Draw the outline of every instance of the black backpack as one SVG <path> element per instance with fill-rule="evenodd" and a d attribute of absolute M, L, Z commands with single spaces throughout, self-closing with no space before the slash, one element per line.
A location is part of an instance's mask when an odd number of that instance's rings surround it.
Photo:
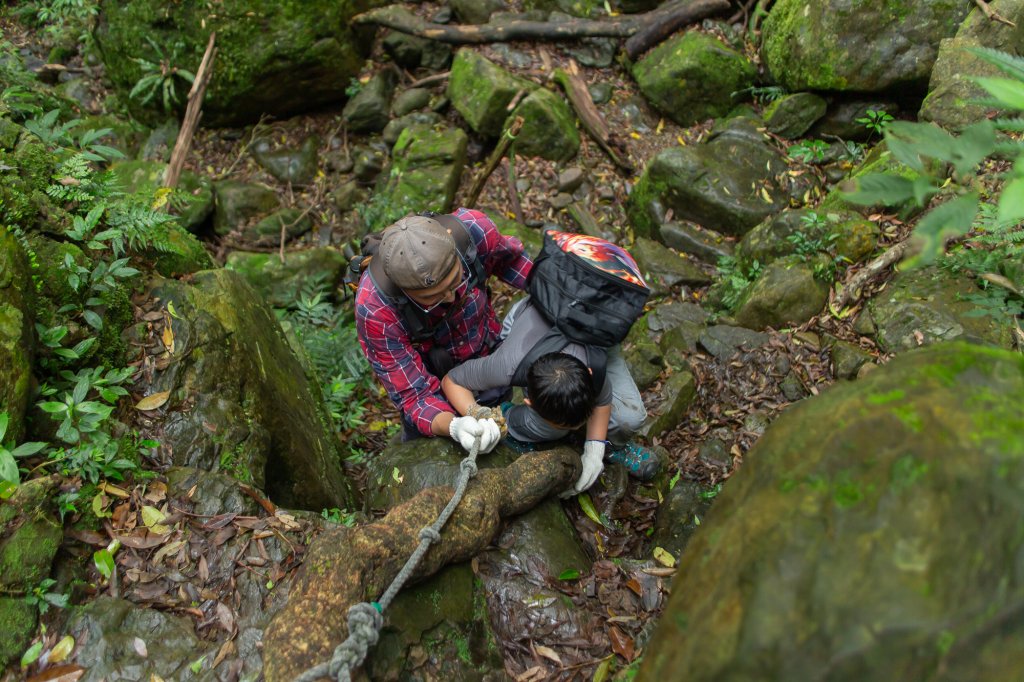
<path fill-rule="evenodd" d="M 527 284 L 532 303 L 553 326 L 532 348 L 518 365 L 512 380 L 512 385 L 525 386 L 528 369 L 538 358 L 548 353 L 558 352 L 572 342 L 585 346 L 596 389 L 600 391 L 604 383 L 607 366 L 607 349 L 622 342 L 642 312 L 651 292 L 642 277 L 636 262 L 625 249 L 603 239 L 586 235 L 547 230 L 542 248 L 535 260 Z"/>
<path fill-rule="evenodd" d="M 426 313 L 407 298 L 399 287 L 393 284 L 384 273 L 383 265 L 373 258 L 380 246 L 380 233 L 373 233 L 363 237 L 359 254 L 351 258 L 345 276 L 345 282 L 352 291 L 357 290 L 361 274 L 369 268 L 379 291 L 398 301 L 398 311 L 413 343 L 422 343 L 432 338 L 434 333 L 448 315 L 431 324 Z M 469 288 L 485 289 L 486 273 L 478 257 L 476 246 L 465 224 L 454 215 L 427 212 L 419 214 L 435 219 L 448 229 L 463 260 L 469 267 Z"/>

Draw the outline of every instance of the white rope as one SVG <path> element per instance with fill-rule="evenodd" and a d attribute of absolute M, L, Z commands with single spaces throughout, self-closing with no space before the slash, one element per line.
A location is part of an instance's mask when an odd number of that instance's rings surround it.
<path fill-rule="evenodd" d="M 325 676 L 341 682 L 351 682 L 351 672 L 363 663 L 370 648 L 377 643 L 383 622 L 383 613 L 411 575 L 431 545 L 440 540 L 440 532 L 461 501 L 469 481 L 477 472 L 476 459 L 481 441 L 478 435 L 464 460 L 460 461 L 460 474 L 453 496 L 434 523 L 420 530 L 420 543 L 378 601 L 357 603 L 348 610 L 349 637 L 336 647 L 330 660 L 314 666 L 296 678 L 296 682 L 312 682 Z"/>

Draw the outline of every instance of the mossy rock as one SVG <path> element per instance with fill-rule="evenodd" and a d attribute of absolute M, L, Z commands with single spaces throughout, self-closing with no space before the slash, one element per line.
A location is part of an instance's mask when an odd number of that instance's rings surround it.
<path fill-rule="evenodd" d="M 10 419 L 8 438 L 20 439 L 24 432 L 22 424 L 28 405 L 34 349 L 34 316 L 31 308 L 32 284 L 28 257 L 18 240 L 6 227 L 0 226 L 0 413 L 6 412 Z"/>
<path fill-rule="evenodd" d="M 471 49 L 465 48 L 456 52 L 448 82 L 447 95 L 455 107 L 474 131 L 494 138 L 501 134 L 508 114 L 507 107 L 520 90 L 530 92 L 538 87 L 535 83 L 515 76 Z"/>
<path fill-rule="evenodd" d="M 212 268 L 216 266 L 212 258 L 198 238 L 177 224 L 172 223 L 167 226 L 166 233 L 159 248 L 151 247 L 146 252 L 146 256 L 152 260 L 154 271 L 165 277 L 179 277 Z"/>
<path fill-rule="evenodd" d="M 784 156 L 768 143 L 753 121 L 746 119 L 733 119 L 728 122 L 705 143 L 691 147 L 673 146 L 659 152 L 648 164 L 628 199 L 626 212 L 637 235 L 661 240 L 660 225 L 651 208 L 655 203 L 671 209 L 677 218 L 692 221 L 706 228 L 723 234 L 741 236 L 770 215 L 777 213 L 790 203 L 790 189 L 776 183 L 775 179 L 786 173 L 787 167 Z"/>
<path fill-rule="evenodd" d="M 374 229 L 380 229 L 408 214 L 428 210 L 444 213 L 451 211 L 455 195 L 466 162 L 467 136 L 462 130 L 455 128 L 437 130 L 430 126 L 415 124 L 403 130 L 392 151 L 392 163 L 389 171 L 381 175 L 376 191 L 364 216 L 364 221 Z"/>
<path fill-rule="evenodd" d="M 0 670 L 6 669 L 9 664 L 19 660 L 21 656 L 28 646 L 36 629 L 37 619 L 37 610 L 35 606 L 29 604 L 22 598 L 16 598 L 0 596 Z"/>
<path fill-rule="evenodd" d="M 955 0 L 863 0 L 854 4 L 843 0 L 824 0 L 810 4 L 804 0 L 780 0 L 774 3 L 762 28 L 762 51 L 764 62 L 775 81 L 790 91 L 814 90 L 827 91 L 877 92 L 902 88 L 924 88 L 934 65 L 940 40 L 954 35 L 972 6 Z"/>
<path fill-rule="evenodd" d="M 855 382 L 839 384 L 788 409 L 770 425 L 717 496 L 715 506 L 689 542 L 637 680 L 802 680 L 818 678 L 825 669 L 833 682 L 898 679 L 999 682 L 1024 676 L 1024 622 L 1004 615 L 1024 609 L 1024 588 L 1017 579 L 1024 543 L 1019 521 L 1024 511 L 1024 360 L 1016 353 L 961 343 L 945 343 L 901 355 Z"/>
<path fill-rule="evenodd" d="M 212 11 L 206 5 L 193 3 L 167 3 L 156 0 L 102 0 L 94 36 L 110 80 L 137 113 L 146 113 L 136 100 L 128 99 L 128 93 L 146 73 L 136 58 L 159 62 L 161 57 L 149 42 L 153 41 L 172 65 L 196 72 L 211 32 L 216 32 L 217 56 L 203 104 L 205 125 L 242 125 L 256 121 L 262 113 L 281 118 L 344 98 L 350 79 L 360 73 L 366 46 L 350 21 L 352 17 L 380 3 L 370 0 L 339 3 L 326 0 L 253 4 L 248 0 L 224 0 Z M 176 111 L 183 111 L 188 84 L 179 79 L 176 84 L 179 94 Z M 162 106 L 159 93 L 150 105 L 150 116 L 155 119 Z"/>
<path fill-rule="evenodd" d="M 859 166 L 850 172 L 847 180 L 834 188 L 823 198 L 818 207 L 818 213 L 841 212 L 855 212 L 866 216 L 880 207 L 896 211 L 905 221 L 923 212 L 923 208 L 917 205 L 912 198 L 883 206 L 866 206 L 850 201 L 845 193 L 855 190 L 857 179 L 871 174 L 894 174 L 913 182 L 921 174 L 898 161 L 891 153 L 884 142 L 873 147 Z"/>
<path fill-rule="evenodd" d="M 286 252 L 283 264 L 278 254 L 256 253 L 237 251 L 228 254 L 225 267 L 241 273 L 272 307 L 285 308 L 293 305 L 298 301 L 304 285 L 311 281 L 321 281 L 328 297 L 335 295 L 343 277 L 348 262 L 343 253 L 329 247 Z"/>
<path fill-rule="evenodd" d="M 769 217 L 745 235 L 736 246 L 736 254 L 741 265 L 746 268 L 754 262 L 764 266 L 780 258 L 796 253 L 798 249 L 798 242 L 817 244 L 822 247 L 821 251 L 834 252 L 835 256 L 847 263 L 856 263 L 874 251 L 880 231 L 876 224 L 851 211 L 820 212 L 809 209 L 791 209 Z"/>
<path fill-rule="evenodd" d="M 538 88 L 524 98 L 504 123 L 507 129 L 516 117 L 521 116 L 524 120 L 522 128 L 514 144 L 517 152 L 527 156 L 534 156 L 560 162 L 567 161 L 576 156 L 580 145 L 580 137 L 576 125 L 576 117 L 565 101 L 557 94 L 545 88 Z"/>
<path fill-rule="evenodd" d="M 901 352 L 924 345 L 961 338 L 1008 348 L 1012 347 L 1012 320 L 991 315 L 978 315 L 978 307 L 968 297 L 981 295 L 981 291 L 969 278 L 952 274 L 941 268 L 931 266 L 898 273 L 885 289 L 869 301 L 865 312 L 876 331 L 875 336 L 880 347 L 887 352 Z"/>
<path fill-rule="evenodd" d="M 767 130 L 772 133 L 788 139 L 794 139 L 802 136 L 826 113 L 827 103 L 823 98 L 813 93 L 798 93 L 784 96 L 772 102 L 766 107 L 762 116 Z"/>
<path fill-rule="evenodd" d="M 961 129 L 990 115 L 1006 115 L 1007 111 L 995 109 L 984 102 L 990 99 L 989 93 L 975 81 L 976 77 L 1000 77 L 1005 75 L 997 68 L 968 50 L 976 48 L 988 48 L 1018 55 L 1024 47 L 1024 34 L 1020 28 L 1024 23 L 1024 2 L 1020 0 L 993 0 L 989 8 L 1011 25 L 990 19 L 980 7 L 975 7 L 961 25 L 955 36 L 940 42 L 936 61 L 931 73 L 927 95 L 921 105 L 919 115 L 922 120 L 931 121 L 950 129 Z"/>
<path fill-rule="evenodd" d="M 634 66 L 632 74 L 644 96 L 659 110 L 679 125 L 686 127 L 707 119 L 725 116 L 735 105 L 730 93 L 750 87 L 753 83 L 756 72 L 755 66 L 741 54 L 714 37 L 697 31 L 689 31 L 657 46 Z"/>
<path fill-rule="evenodd" d="M 803 324 L 821 311 L 828 297 L 829 285 L 817 277 L 812 264 L 796 256 L 790 256 L 773 262 L 765 268 L 756 281 L 747 289 L 737 307 L 734 317 L 738 325 L 757 331 L 773 328 L 778 329 L 786 326 Z"/>

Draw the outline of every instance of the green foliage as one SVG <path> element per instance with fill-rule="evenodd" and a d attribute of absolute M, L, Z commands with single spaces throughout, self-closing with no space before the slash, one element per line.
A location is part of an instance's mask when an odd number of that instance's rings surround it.
<path fill-rule="evenodd" d="M 31 588 L 25 596 L 25 601 L 38 609 L 40 614 L 45 614 L 51 606 L 59 608 L 67 608 L 69 601 L 69 595 L 51 591 L 51 588 L 56 584 L 56 580 L 51 578 L 46 578 L 37 585 Z"/>
<path fill-rule="evenodd" d="M 876 134 L 880 135 L 884 133 L 887 127 L 894 119 L 891 115 L 883 110 L 867 110 L 864 116 L 854 120 L 863 125 L 872 135 Z"/>
<path fill-rule="evenodd" d="M 1024 219 L 1024 143 L 1012 138 L 1000 138 L 996 132 L 1019 132 L 1022 121 L 984 120 L 971 125 L 956 137 L 934 125 L 908 122 L 892 122 L 884 127 L 885 141 L 894 158 L 920 175 L 914 181 L 890 173 L 869 175 L 857 180 L 854 190 L 845 195 L 854 203 L 891 205 L 903 201 L 911 201 L 922 207 L 949 182 L 953 191 L 951 198 L 935 207 L 918 222 L 914 234 L 921 245 L 920 253 L 907 264 L 911 267 L 934 262 L 948 238 L 965 234 L 971 229 L 980 208 L 981 193 L 973 187 L 976 167 L 992 154 L 999 152 L 1013 157 L 1014 163 L 996 203 L 999 221 L 1009 223 Z M 1024 59 L 986 48 L 971 48 L 971 52 L 999 68 L 1012 78 L 974 78 L 989 93 L 998 106 L 1014 111 L 1024 111 Z"/>
<path fill-rule="evenodd" d="M 765 104 L 779 99 L 787 94 L 786 90 L 780 86 L 751 86 L 740 90 L 732 92 L 730 96 L 735 99 L 744 98 L 748 95 L 761 104 Z"/>
<path fill-rule="evenodd" d="M 156 54 L 155 61 L 140 57 L 132 58 L 142 69 L 143 75 L 129 93 L 129 97 L 138 100 L 141 105 L 147 105 L 158 97 L 163 110 L 169 114 L 179 102 L 179 89 L 178 80 L 191 85 L 195 78 L 195 74 L 176 65 L 180 58 L 179 52 L 183 47 L 180 43 L 173 46 L 169 55 L 154 41 L 147 35 L 146 40 Z"/>
<path fill-rule="evenodd" d="M 28 457 L 36 454 L 48 446 L 44 442 L 27 442 L 16 446 L 11 442 L 7 442 L 6 437 L 9 425 L 9 414 L 5 411 L 0 413 L 0 482 L 6 482 L 16 487 L 20 482 L 20 474 L 16 459 Z M 10 486 L 5 486 L 3 490 L 7 492 L 7 498 L 14 489 Z"/>
<path fill-rule="evenodd" d="M 363 84 L 357 77 L 352 77 L 349 82 L 344 91 L 347 98 L 351 98 L 358 94 L 363 89 Z"/>
<path fill-rule="evenodd" d="M 821 140 L 806 140 L 787 147 L 787 154 L 793 159 L 810 164 L 823 162 L 826 158 L 828 150 L 828 144 Z"/>
<path fill-rule="evenodd" d="M 337 508 L 323 509 L 320 516 L 332 523 L 351 527 L 355 525 L 356 521 L 356 513 Z"/>
<path fill-rule="evenodd" d="M 750 284 L 758 278 L 764 267 L 756 260 L 746 267 L 736 258 L 732 256 L 723 256 L 718 259 L 717 265 L 719 273 L 719 279 L 717 284 L 719 288 L 722 305 L 727 312 L 733 310 L 739 303 Z"/>
<path fill-rule="evenodd" d="M 805 262 L 812 263 L 814 276 L 819 279 L 830 283 L 835 280 L 839 266 L 846 260 L 836 254 L 835 242 L 839 239 L 839 233 L 827 233 L 827 221 L 815 212 L 811 212 L 801 217 L 803 228 L 785 238 L 796 248 L 794 253 Z"/>

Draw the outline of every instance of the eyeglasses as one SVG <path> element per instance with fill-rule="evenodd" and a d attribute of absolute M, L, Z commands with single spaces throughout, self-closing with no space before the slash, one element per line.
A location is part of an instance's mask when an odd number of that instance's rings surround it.
<path fill-rule="evenodd" d="M 426 313 L 429 313 L 446 303 L 453 303 L 461 299 L 467 290 L 470 280 L 470 276 L 469 269 L 460 254 L 460 263 L 462 274 L 461 280 L 457 285 L 442 292 L 432 295 L 431 298 L 438 297 L 438 300 L 428 306 L 415 299 L 410 296 L 409 299 L 421 310 Z M 451 300 L 448 299 L 451 294 Z"/>

